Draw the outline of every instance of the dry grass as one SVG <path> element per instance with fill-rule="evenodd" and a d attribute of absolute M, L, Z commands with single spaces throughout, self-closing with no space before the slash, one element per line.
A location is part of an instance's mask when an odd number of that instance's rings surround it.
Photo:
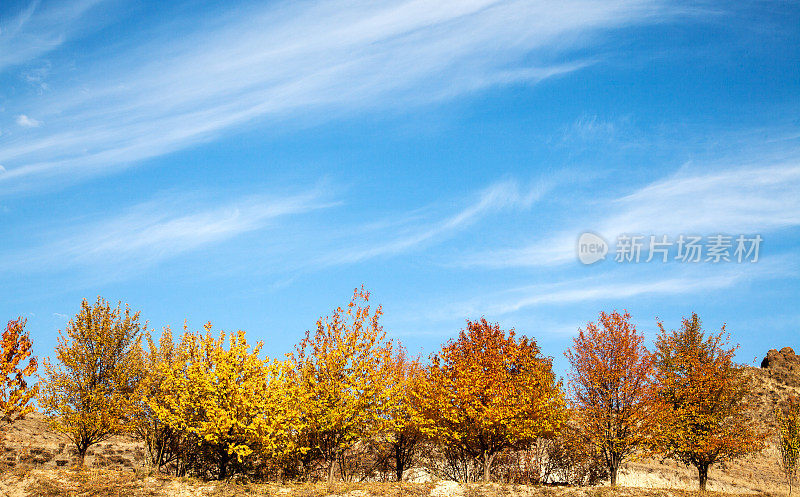
<path fill-rule="evenodd" d="M 40 468 L 27 471 L 17 470 L 5 472 L 0 479 L 0 495 L 11 497 L 54 497 L 58 496 L 75 497 L 198 497 L 202 496 L 243 497 L 247 496 L 318 497 L 334 496 L 349 497 L 535 497 L 701 497 L 696 491 L 620 487 L 614 489 L 607 487 L 578 488 L 566 487 L 533 487 L 518 485 L 486 484 L 472 484 L 462 485 L 451 482 L 427 483 L 381 483 L 287 484 L 219 482 L 207 482 L 191 478 L 179 478 L 151 475 L 141 472 L 106 469 L 87 469 Z M 718 492 L 708 492 L 702 497 L 726 497 L 734 495 Z M 771 496 L 780 494 L 754 493 L 748 495 Z"/>

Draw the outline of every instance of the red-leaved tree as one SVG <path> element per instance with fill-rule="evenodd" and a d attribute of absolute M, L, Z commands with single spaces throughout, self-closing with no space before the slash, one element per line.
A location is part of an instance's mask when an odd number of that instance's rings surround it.
<path fill-rule="evenodd" d="M 652 356 L 643 344 L 644 338 L 630 321 L 631 317 L 627 312 L 620 314 L 615 311 L 609 314 L 601 312 L 597 323 L 589 322 L 584 330 L 580 330 L 572 348 L 567 350 L 565 354 L 572 367 L 569 384 L 578 432 L 586 444 L 592 446 L 601 454 L 609 472 L 611 485 L 616 485 L 618 468 L 627 457 L 645 444 L 648 439 L 654 408 L 651 386 L 652 378 Z"/>
<path fill-rule="evenodd" d="M 25 329 L 26 320 L 20 316 L 18 319 L 9 321 L 3 334 L 0 354 L 0 417 L 3 423 L 10 423 L 23 417 L 34 409 L 30 402 L 38 394 L 38 384 L 28 385 L 26 379 L 35 373 L 38 366 L 36 357 L 31 357 L 32 344 L 28 333 Z M 22 364 L 29 358 L 27 364 Z"/>

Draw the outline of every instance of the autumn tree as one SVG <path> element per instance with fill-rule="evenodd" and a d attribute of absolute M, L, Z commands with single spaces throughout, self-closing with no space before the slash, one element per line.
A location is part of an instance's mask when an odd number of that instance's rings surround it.
<path fill-rule="evenodd" d="M 172 371 L 178 356 L 178 347 L 169 327 L 163 329 L 159 341 L 155 341 L 149 332 L 145 334 L 146 349 L 141 352 L 141 365 L 140 380 L 134 393 L 135 405 L 131 420 L 134 433 L 145 445 L 148 464 L 158 470 L 167 464 L 176 462 L 185 448 L 182 443 L 185 437 L 183 432 L 162 421 L 150 405 L 160 403 L 165 392 L 165 371 Z"/>
<path fill-rule="evenodd" d="M 777 437 L 778 446 L 780 451 L 781 459 L 781 468 L 788 486 L 790 496 L 797 481 L 798 462 L 800 461 L 800 403 L 796 399 L 792 399 L 785 410 L 777 409 L 775 410 Z"/>
<path fill-rule="evenodd" d="M 513 329 L 506 332 L 497 324 L 491 324 L 482 318 L 478 321 L 467 321 L 467 328 L 461 331 L 458 338 L 445 344 L 439 353 L 433 356 L 423 378 L 424 384 L 415 399 L 418 421 L 425 433 L 443 444 L 445 448 L 459 451 L 481 461 L 484 481 L 490 481 L 492 464 L 496 455 L 503 450 L 558 431 L 563 421 L 564 411 L 564 397 L 561 387 L 552 370 L 552 360 L 542 356 L 536 341 L 523 337 L 517 338 Z"/>
<path fill-rule="evenodd" d="M 392 461 L 392 467 L 397 481 L 402 481 L 404 473 L 415 465 L 417 458 L 417 452 L 424 437 L 413 415 L 415 408 L 415 399 L 419 397 L 421 386 L 423 368 L 418 358 L 409 358 L 404 348 L 398 346 L 398 351 L 391 359 L 385 368 L 386 374 L 396 386 L 392 391 L 396 394 L 387 407 L 387 432 L 383 440 L 384 450 Z"/>
<path fill-rule="evenodd" d="M 31 356 L 32 345 L 28 333 L 25 329 L 26 320 L 20 317 L 18 319 L 9 321 L 2 337 L 2 350 L 0 350 L 0 420 L 5 424 L 11 423 L 22 418 L 34 409 L 30 402 L 38 394 L 38 384 L 28 385 L 26 378 L 35 374 L 38 366 L 36 357 Z"/>
<path fill-rule="evenodd" d="M 80 465 L 83 465 L 86 452 L 89 447 L 129 428 L 128 422 L 134 407 L 133 396 L 141 369 L 139 365 L 139 342 L 142 329 L 147 327 L 140 324 L 138 312 L 132 313 L 127 305 L 122 309 L 121 302 L 114 308 L 105 300 L 99 297 L 93 305 L 84 299 L 79 312 L 69 323 L 65 331 L 59 331 L 55 364 L 48 359 L 44 361 L 45 376 L 42 383 L 39 405 L 48 416 L 54 429 L 65 434 L 77 449 Z"/>
<path fill-rule="evenodd" d="M 574 421 L 577 431 L 586 444 L 593 446 L 601 455 L 606 465 L 612 486 L 616 485 L 618 469 L 625 459 L 647 442 L 654 415 L 654 405 L 651 386 L 652 378 L 652 357 L 644 345 L 644 338 L 630 321 L 632 317 L 626 311 L 623 315 L 615 311 L 609 314 L 601 311 L 598 321 L 588 323 L 585 330 L 580 329 L 573 345 L 565 354 L 571 366 L 569 385 L 574 412 Z"/>
<path fill-rule="evenodd" d="M 719 332 L 705 335 L 698 315 L 693 313 L 690 319 L 684 318 L 680 329 L 667 332 L 662 323 L 658 323 L 660 333 L 657 339 L 655 357 L 655 378 L 658 400 L 661 404 L 660 431 L 657 441 L 661 452 L 666 456 L 696 468 L 698 472 L 700 490 L 705 492 L 710 466 L 729 461 L 762 448 L 765 434 L 757 432 L 747 409 L 745 398 L 751 386 L 741 367 L 733 362 L 736 346 L 730 346 L 724 324 Z"/>
<path fill-rule="evenodd" d="M 386 421 L 389 402 L 396 397 L 396 386 L 391 375 L 386 375 L 384 366 L 391 360 L 392 343 L 386 339 L 380 321 L 382 310 L 380 306 L 372 310 L 369 304 L 370 293 L 362 287 L 355 290 L 352 298 L 345 308 L 337 307 L 330 316 L 318 319 L 314 332 L 309 331 L 291 356 L 294 382 L 299 387 L 304 429 L 301 442 L 307 454 L 316 454 L 325 461 L 329 482 L 333 480 L 336 461 L 359 441 L 384 428 Z"/>
<path fill-rule="evenodd" d="M 243 331 L 227 334 L 221 331 L 218 336 L 212 333 L 212 325 L 207 323 L 202 332 L 184 334 L 174 361 L 160 363 L 161 394 L 149 401 L 149 406 L 161 422 L 173 430 L 191 435 L 192 439 L 216 470 L 215 478 L 224 479 L 236 471 L 236 467 L 260 457 L 267 457 L 282 450 L 291 433 L 292 419 L 282 407 L 287 392 L 280 389 L 283 383 L 285 365 L 258 357 L 263 346 L 260 341 L 251 348 L 248 344 Z"/>

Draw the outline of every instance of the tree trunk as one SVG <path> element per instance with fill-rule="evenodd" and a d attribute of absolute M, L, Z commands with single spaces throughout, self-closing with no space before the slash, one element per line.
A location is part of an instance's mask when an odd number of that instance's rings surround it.
<path fill-rule="evenodd" d="M 697 465 L 699 481 L 699 489 L 702 493 L 706 491 L 708 475 L 708 469 L 709 465 L 702 463 Z"/>
<path fill-rule="evenodd" d="M 86 454 L 90 445 L 84 442 L 76 444 L 77 453 L 78 457 L 78 467 L 85 467 L 85 460 Z"/>
<path fill-rule="evenodd" d="M 610 452 L 606 458 L 606 462 L 608 467 L 610 480 L 610 485 L 613 487 L 617 486 L 618 472 L 622 460 L 622 456 L 616 453 Z"/>
<path fill-rule="evenodd" d="M 483 454 L 484 470 L 483 481 L 489 483 L 491 476 L 491 465 L 495 454 L 491 454 L 487 451 L 484 451 Z"/>
<path fill-rule="evenodd" d="M 397 481 L 402 481 L 403 477 L 404 469 L 404 460 L 402 452 L 403 436 L 401 435 L 399 440 L 397 444 L 395 444 L 395 465 Z"/>
<path fill-rule="evenodd" d="M 333 482 L 334 478 L 334 470 L 336 458 L 332 456 L 328 469 L 328 482 L 329 484 Z"/>
<path fill-rule="evenodd" d="M 219 480 L 225 480 L 228 475 L 228 469 L 229 455 L 226 448 L 220 451 L 219 458 Z"/>

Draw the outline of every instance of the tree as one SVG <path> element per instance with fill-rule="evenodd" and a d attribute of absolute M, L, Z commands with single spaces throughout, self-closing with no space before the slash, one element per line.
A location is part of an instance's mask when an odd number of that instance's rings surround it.
<path fill-rule="evenodd" d="M 467 328 L 461 331 L 457 340 L 450 340 L 433 359 L 423 378 L 423 385 L 415 399 L 417 419 L 424 432 L 444 445 L 445 450 L 464 454 L 481 461 L 484 481 L 489 481 L 494 458 L 500 451 L 559 430 L 564 418 L 564 394 L 552 370 L 552 360 L 542 356 L 535 341 L 525 337 L 517 338 L 513 329 L 505 333 L 498 324 L 490 324 L 482 317 L 479 321 L 467 321 Z"/>
<path fill-rule="evenodd" d="M 167 327 L 163 331 L 157 345 L 150 334 L 146 332 L 147 349 L 141 352 L 141 366 L 140 379 L 135 392 L 135 409 L 132 416 L 133 430 L 137 437 L 144 442 L 147 454 L 147 463 L 158 471 L 168 463 L 176 462 L 185 448 L 183 445 L 184 433 L 174 428 L 160 419 L 151 406 L 154 403 L 161 403 L 165 392 L 164 371 L 169 371 L 174 367 L 178 354 L 178 346 L 174 343 L 171 330 Z M 176 463 L 176 473 L 181 469 Z"/>
<path fill-rule="evenodd" d="M 337 307 L 330 316 L 318 319 L 314 333 L 309 331 L 289 359 L 293 365 L 293 381 L 298 387 L 303 408 L 303 448 L 307 454 L 318 454 L 327 465 L 328 481 L 333 481 L 336 461 L 357 442 L 383 429 L 386 422 L 386 411 L 398 388 L 389 374 L 384 374 L 384 367 L 391 359 L 392 343 L 387 340 L 379 321 L 382 314 L 380 305 L 372 312 L 368 304 L 370 295 L 363 287 L 354 291 L 353 297 L 345 309 Z"/>
<path fill-rule="evenodd" d="M 571 365 L 570 390 L 575 413 L 574 420 L 578 432 L 586 444 L 594 446 L 605 462 L 612 486 L 616 485 L 618 469 L 624 460 L 647 442 L 654 413 L 654 404 L 651 385 L 653 372 L 651 355 L 643 344 L 644 338 L 630 321 L 631 317 L 627 312 L 620 314 L 615 311 L 609 314 L 601 312 L 597 323 L 591 322 L 574 339 L 574 346 L 564 354 Z"/>
<path fill-rule="evenodd" d="M 113 310 L 109 303 L 99 297 L 92 306 L 84 299 L 79 312 L 69 323 L 65 332 L 59 331 L 55 365 L 48 358 L 44 362 L 45 373 L 39 404 L 49 418 L 53 428 L 65 434 L 77 449 L 80 465 L 84 464 L 85 454 L 89 447 L 129 428 L 128 421 L 134 408 L 133 396 L 141 369 L 139 365 L 140 335 L 143 327 L 139 322 L 139 312 L 132 313 L 126 304 L 124 311 L 119 303 Z"/>
<path fill-rule="evenodd" d="M 776 409 L 775 414 L 777 423 L 778 446 L 780 450 L 782 471 L 786 479 L 790 496 L 797 480 L 798 461 L 800 461 L 800 403 L 795 399 L 791 399 L 785 411 L 780 409 Z"/>
<path fill-rule="evenodd" d="M 278 390 L 284 375 L 283 364 L 258 357 L 263 346 L 260 341 L 251 349 L 246 340 L 244 331 L 228 334 L 221 331 L 218 337 L 213 335 L 211 322 L 204 325 L 204 333 L 185 333 L 174 361 L 161 364 L 161 395 L 150 400 L 149 405 L 159 420 L 176 431 L 190 434 L 202 453 L 216 469 L 215 477 L 225 479 L 236 470 L 235 466 L 259 456 L 266 457 L 281 451 L 292 426 L 291 419 L 283 408 L 285 392 Z"/>
<path fill-rule="evenodd" d="M 756 432 L 744 400 L 751 386 L 741 367 L 732 362 L 737 346 L 728 347 L 729 339 L 724 324 L 719 333 L 704 334 L 699 317 L 694 312 L 689 319 L 684 318 L 680 329 L 667 332 L 662 323 L 658 322 L 660 333 L 657 339 L 655 357 L 657 398 L 661 408 L 657 446 L 664 455 L 696 468 L 698 472 L 700 490 L 705 491 L 710 467 L 715 464 L 732 460 L 748 453 L 761 450 L 765 433 Z"/>
<path fill-rule="evenodd" d="M 418 446 L 423 441 L 423 435 L 413 416 L 415 405 L 414 399 L 418 397 L 422 376 L 422 366 L 418 358 L 409 359 L 404 348 L 400 347 L 397 353 L 386 366 L 386 373 L 398 387 L 394 389 L 396 396 L 388 405 L 388 433 L 385 440 L 397 481 L 402 481 L 404 472 L 410 469 L 415 465 Z"/>
<path fill-rule="evenodd" d="M 2 350 L 0 350 L 0 419 L 3 423 L 8 424 L 20 419 L 33 410 L 33 406 L 29 403 L 38 393 L 38 383 L 28 387 L 26 377 L 32 376 L 36 371 L 38 366 L 36 357 L 31 357 L 32 344 L 28 333 L 25 329 L 26 320 L 20 317 L 18 319 L 9 321 L 2 337 Z M 25 359 L 29 359 L 27 364 L 23 365 Z"/>

